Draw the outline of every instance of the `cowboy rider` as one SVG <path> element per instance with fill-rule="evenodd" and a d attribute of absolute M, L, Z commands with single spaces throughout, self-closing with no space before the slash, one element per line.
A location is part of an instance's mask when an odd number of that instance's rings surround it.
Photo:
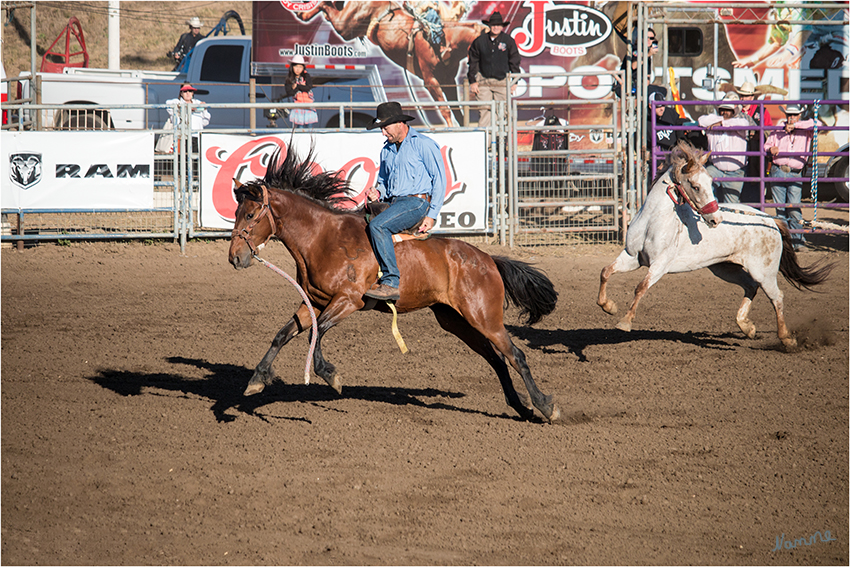
<path fill-rule="evenodd" d="M 380 128 L 382 133 L 387 139 L 380 153 L 380 165 L 376 185 L 366 190 L 366 197 L 370 202 L 383 201 L 390 206 L 371 219 L 368 228 L 371 243 L 381 271 L 381 277 L 364 295 L 378 300 L 395 301 L 399 299 L 399 287 L 400 275 L 396 260 L 392 235 L 418 226 L 418 233 L 425 234 L 434 227 L 445 197 L 446 173 L 440 146 L 435 142 L 406 124 L 414 117 L 403 115 L 400 103 L 392 101 L 380 104 L 377 108 L 377 116 L 366 129 Z"/>

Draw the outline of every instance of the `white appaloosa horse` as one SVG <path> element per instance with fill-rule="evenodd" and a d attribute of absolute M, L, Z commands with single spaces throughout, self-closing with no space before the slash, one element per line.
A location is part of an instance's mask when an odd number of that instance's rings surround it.
<path fill-rule="evenodd" d="M 621 330 L 630 331 L 639 301 L 664 274 L 686 272 L 707 267 L 719 278 L 743 287 L 744 297 L 736 316 L 737 324 L 748 338 L 755 338 L 756 327 L 748 317 L 752 301 L 760 285 L 772 303 L 776 313 L 778 335 L 786 349 L 795 348 L 796 341 L 788 330 L 783 313 L 783 294 L 777 283 L 778 270 L 794 287 L 809 289 L 825 280 L 834 266 L 818 264 L 804 268 L 798 264 L 786 223 L 745 205 L 724 205 L 722 218 L 712 190 L 712 180 L 704 168 L 708 155 L 681 141 L 671 155 L 652 187 L 643 205 L 628 228 L 625 248 L 613 263 L 601 270 L 598 304 L 609 314 L 617 313 L 616 305 L 606 294 L 607 282 L 614 273 L 632 271 L 642 266 L 649 266 L 647 274 L 637 287 L 629 310 L 616 326 Z"/>

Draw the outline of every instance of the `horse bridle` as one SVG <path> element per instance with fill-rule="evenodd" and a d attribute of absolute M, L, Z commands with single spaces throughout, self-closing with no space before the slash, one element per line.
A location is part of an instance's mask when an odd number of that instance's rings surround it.
<path fill-rule="evenodd" d="M 697 208 L 682 187 L 680 183 L 674 182 L 667 185 L 667 194 L 676 205 L 680 205 L 686 203 L 695 211 L 701 215 L 705 215 L 717 212 L 719 207 L 716 199 L 711 201 L 701 208 Z"/>
<path fill-rule="evenodd" d="M 245 240 L 253 255 L 256 256 L 258 252 L 271 238 L 275 234 L 276 230 L 275 222 L 269 206 L 267 187 L 260 185 L 263 197 L 262 205 L 260 211 L 251 221 L 248 225 L 240 230 L 234 228 L 231 234 L 231 239 L 239 237 Z M 259 223 L 264 217 L 268 218 L 271 228 L 270 234 L 263 243 L 255 247 L 251 240 L 251 232 Z"/>

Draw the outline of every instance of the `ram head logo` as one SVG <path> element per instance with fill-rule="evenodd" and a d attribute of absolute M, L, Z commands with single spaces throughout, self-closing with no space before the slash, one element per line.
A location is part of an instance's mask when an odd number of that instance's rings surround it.
<path fill-rule="evenodd" d="M 17 153 L 10 155 L 10 178 L 13 183 L 25 190 L 30 188 L 39 182 L 42 176 L 42 154 L 38 153 Z"/>

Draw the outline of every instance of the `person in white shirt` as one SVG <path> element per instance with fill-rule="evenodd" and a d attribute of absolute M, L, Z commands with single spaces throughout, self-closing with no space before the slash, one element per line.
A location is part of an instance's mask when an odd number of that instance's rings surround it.
<path fill-rule="evenodd" d="M 179 94 L 179 98 L 171 99 L 166 101 L 170 121 L 174 124 L 179 123 L 180 115 L 178 104 L 197 104 L 203 102 L 194 98 L 194 93 L 198 91 L 190 83 L 184 83 L 181 87 Z M 192 151 L 197 153 L 198 149 L 199 132 L 210 123 L 210 114 L 206 107 L 201 106 L 197 106 L 192 109 L 191 119 L 192 141 Z"/>
<path fill-rule="evenodd" d="M 741 114 L 739 105 L 734 102 L 740 100 L 736 93 L 728 93 L 719 107 L 719 116 L 713 113 L 699 118 L 697 123 L 705 129 L 711 155 L 711 163 L 706 169 L 713 179 L 713 187 L 718 203 L 739 203 L 744 181 L 726 181 L 725 178 L 744 178 L 747 160 L 746 155 L 741 155 L 747 150 L 747 129 L 722 131 L 714 129 L 719 126 L 725 128 L 751 125 L 750 121 Z M 725 153 L 738 155 L 721 155 Z"/>

